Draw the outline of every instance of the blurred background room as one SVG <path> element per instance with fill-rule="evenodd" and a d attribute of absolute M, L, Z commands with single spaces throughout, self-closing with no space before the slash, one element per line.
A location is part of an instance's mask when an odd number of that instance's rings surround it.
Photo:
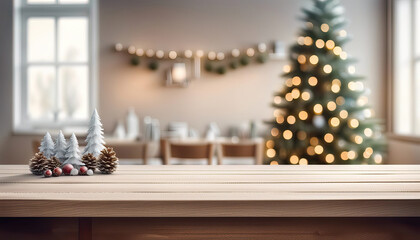
<path fill-rule="evenodd" d="M 420 36 L 420 0 L 341 0 L 342 8 L 324 10 L 334 13 L 328 19 L 317 16 L 314 0 L 217 0 L 207 1 L 185 0 L 7 0 L 0 3 L 0 164 L 26 164 L 38 147 L 46 131 L 50 132 L 54 140 L 61 129 L 68 140 L 74 131 L 83 147 L 91 113 L 97 108 L 103 125 L 106 143 L 114 146 L 121 164 L 346 164 L 420 164 L 420 82 L 419 62 Z M 348 71 L 341 81 L 327 76 L 341 68 L 328 61 L 342 61 Z M 344 92 L 348 89 L 363 92 L 363 98 Z M 363 107 L 363 115 L 357 115 L 355 106 Z M 321 74 L 318 78 L 310 80 L 308 73 Z M 286 112 L 281 104 L 293 101 Z M 333 94 L 335 100 L 331 103 L 324 98 Z M 362 83 L 351 74 L 364 77 Z M 308 101 L 309 105 L 303 108 L 300 101 Z M 303 109 L 295 113 L 292 106 Z M 311 49 L 317 53 L 306 54 Z"/>

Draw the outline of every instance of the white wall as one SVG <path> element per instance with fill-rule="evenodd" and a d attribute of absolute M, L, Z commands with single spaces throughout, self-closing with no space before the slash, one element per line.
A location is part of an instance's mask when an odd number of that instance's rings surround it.
<path fill-rule="evenodd" d="M 173 120 L 186 121 L 201 132 L 210 121 L 215 121 L 224 129 L 232 125 L 244 122 L 251 119 L 257 120 L 270 119 L 272 111 L 269 105 L 272 99 L 272 93 L 282 84 L 279 76 L 284 62 L 273 61 L 263 65 L 253 65 L 222 76 L 203 74 L 202 78 L 186 89 L 165 88 L 160 85 L 164 76 L 162 71 L 152 72 L 142 67 L 132 67 L 127 56 L 117 54 L 110 49 L 117 42 L 135 45 L 139 47 L 183 50 L 182 48 L 226 50 L 236 47 L 243 48 L 262 41 L 280 40 L 288 44 L 295 40 L 300 22 L 298 18 L 300 8 L 311 3 L 306 0 L 214 0 L 210 1 L 198 0 L 99 0 L 100 45 L 99 82 L 100 112 L 107 132 L 112 131 L 117 120 L 123 118 L 128 107 L 134 106 L 141 117 L 149 115 L 160 119 L 163 125 Z M 368 85 L 372 90 L 371 101 L 378 116 L 385 118 L 385 12 L 385 0 L 342 0 L 350 24 L 347 29 L 354 38 L 345 49 L 360 61 L 356 65 L 359 74 L 366 76 Z M 0 1 L 0 142 L 0 163 L 26 163 L 31 155 L 31 141 L 35 136 L 16 136 L 11 133 L 12 117 L 12 1 Z"/>

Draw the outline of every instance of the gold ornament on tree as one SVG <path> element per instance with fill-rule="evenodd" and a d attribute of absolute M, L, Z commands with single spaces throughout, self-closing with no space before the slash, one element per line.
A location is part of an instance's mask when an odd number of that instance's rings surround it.
<path fill-rule="evenodd" d="M 48 169 L 48 165 L 49 161 L 44 155 L 42 152 L 39 152 L 35 154 L 35 155 L 31 160 L 30 158 L 29 165 L 30 171 L 35 175 L 43 175 L 44 171 Z"/>
<path fill-rule="evenodd" d="M 113 148 L 108 147 L 102 150 L 100 155 L 98 158 L 98 168 L 102 174 L 109 174 L 113 173 L 116 169 L 118 165 L 118 159 L 114 150 L 113 149 Z"/>
<path fill-rule="evenodd" d="M 83 154 L 82 161 L 88 169 L 90 169 L 94 171 L 96 169 L 97 165 L 97 160 L 95 156 L 93 154 L 89 153 L 84 155 Z"/>

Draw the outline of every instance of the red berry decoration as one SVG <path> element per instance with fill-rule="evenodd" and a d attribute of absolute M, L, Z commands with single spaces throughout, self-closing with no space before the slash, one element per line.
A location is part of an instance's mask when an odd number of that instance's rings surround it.
<path fill-rule="evenodd" d="M 55 168 L 54 168 L 53 172 L 53 176 L 57 177 L 61 175 L 62 173 L 62 169 L 58 167 L 57 167 Z"/>
<path fill-rule="evenodd" d="M 51 177 L 52 175 L 52 171 L 51 170 L 47 170 L 44 172 L 44 176 L 47 177 Z"/>
<path fill-rule="evenodd" d="M 88 170 L 89 169 L 85 166 L 81 166 L 83 167 L 80 167 L 79 171 L 79 175 L 86 175 Z"/>
<path fill-rule="evenodd" d="M 67 164 L 63 166 L 62 170 L 63 174 L 67 175 L 71 175 L 70 174 L 72 170 L 73 169 L 74 169 L 73 165 L 69 164 Z"/>

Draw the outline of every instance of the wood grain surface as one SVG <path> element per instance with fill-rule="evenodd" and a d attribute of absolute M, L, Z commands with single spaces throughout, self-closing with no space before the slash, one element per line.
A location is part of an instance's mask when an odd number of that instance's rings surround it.
<path fill-rule="evenodd" d="M 26 165 L 0 165 L 0 217 L 334 217 L 387 217 L 398 216 L 403 217 L 420 216 L 420 165 L 381 165 L 319 166 L 315 165 L 303 166 L 158 166 L 128 165 L 119 166 L 117 172 L 111 175 L 96 174 L 92 176 L 64 176 L 53 178 L 47 178 L 31 175 Z"/>

